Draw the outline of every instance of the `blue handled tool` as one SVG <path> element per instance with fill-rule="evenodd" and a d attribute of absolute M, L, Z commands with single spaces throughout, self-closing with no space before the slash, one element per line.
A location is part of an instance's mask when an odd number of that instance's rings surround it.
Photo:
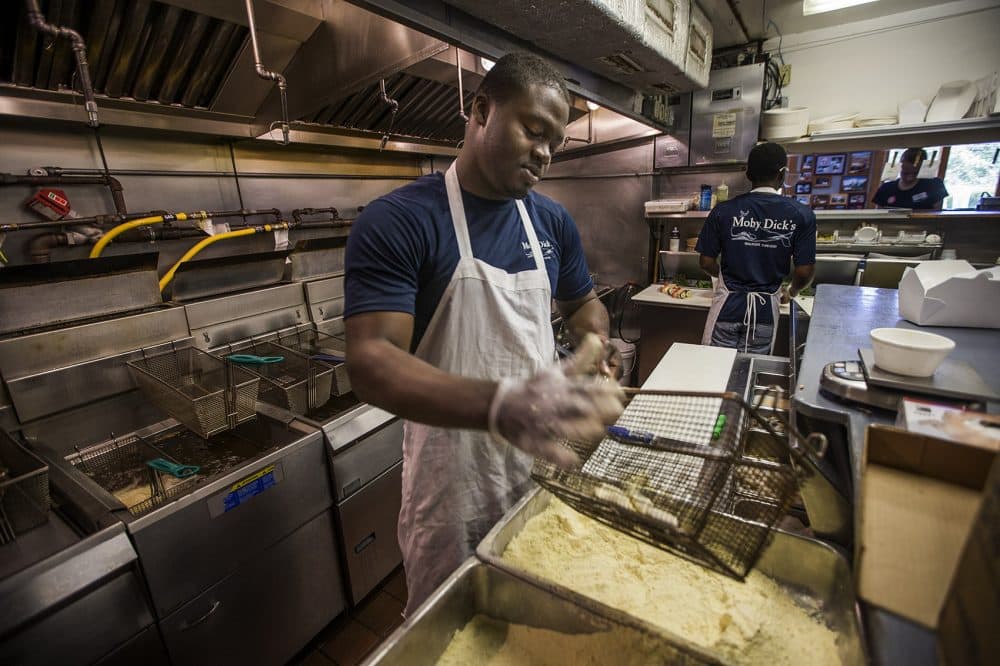
<path fill-rule="evenodd" d="M 311 361 L 312 360 L 322 361 L 336 363 L 344 363 L 346 359 L 342 356 L 326 353 L 317 353 L 319 354 L 314 354 L 309 357 Z"/>
<path fill-rule="evenodd" d="M 237 363 L 252 364 L 271 364 L 281 362 L 285 360 L 283 356 L 261 356 L 250 354 L 232 354 L 225 357 L 229 360 Z"/>
<path fill-rule="evenodd" d="M 148 466 L 159 471 L 169 474 L 179 479 L 187 478 L 198 473 L 201 467 L 194 465 L 186 465 L 172 462 L 162 458 L 157 458 L 145 462 Z"/>
<path fill-rule="evenodd" d="M 655 434 L 643 432 L 636 432 L 622 426 L 611 425 L 607 427 L 607 431 L 613 438 L 627 442 L 638 442 L 648 444 L 652 444 L 655 438 Z"/>

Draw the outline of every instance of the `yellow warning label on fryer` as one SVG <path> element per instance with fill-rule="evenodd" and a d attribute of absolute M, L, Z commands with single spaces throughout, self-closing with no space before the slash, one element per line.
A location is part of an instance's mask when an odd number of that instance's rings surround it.
<path fill-rule="evenodd" d="M 275 468 L 275 465 L 270 465 L 259 470 L 253 474 L 239 481 L 231 486 L 230 492 L 234 492 L 247 485 L 252 483 L 273 472 Z"/>

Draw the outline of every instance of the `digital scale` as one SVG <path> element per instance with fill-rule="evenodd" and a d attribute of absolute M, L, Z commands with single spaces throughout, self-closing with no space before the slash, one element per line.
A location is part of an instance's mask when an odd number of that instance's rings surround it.
<path fill-rule="evenodd" d="M 891 411 L 897 411 L 900 399 L 907 395 L 918 394 L 976 406 L 982 410 L 986 401 L 1000 401 L 1000 396 L 985 383 L 975 369 L 967 363 L 957 360 L 945 360 L 930 378 L 912 377 L 886 372 L 875 365 L 872 349 L 859 349 L 859 360 L 836 361 L 826 365 L 821 375 L 820 388 L 843 399 L 877 407 Z"/>

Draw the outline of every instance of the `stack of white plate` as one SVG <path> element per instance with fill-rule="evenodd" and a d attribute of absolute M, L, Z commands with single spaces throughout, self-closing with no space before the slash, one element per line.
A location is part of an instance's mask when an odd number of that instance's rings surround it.
<path fill-rule="evenodd" d="M 896 115 L 868 115 L 866 116 L 860 116 L 855 119 L 854 124 L 855 127 L 872 127 L 894 125 L 899 121 Z"/>
<path fill-rule="evenodd" d="M 854 126 L 854 121 L 858 114 L 856 113 L 846 113 L 827 116 L 816 119 L 810 120 L 808 128 L 809 134 L 825 131 L 849 129 Z"/>
<path fill-rule="evenodd" d="M 791 107 L 767 110 L 762 113 L 761 118 L 760 137 L 771 141 L 783 141 L 796 139 L 806 134 L 809 116 L 807 107 Z"/>

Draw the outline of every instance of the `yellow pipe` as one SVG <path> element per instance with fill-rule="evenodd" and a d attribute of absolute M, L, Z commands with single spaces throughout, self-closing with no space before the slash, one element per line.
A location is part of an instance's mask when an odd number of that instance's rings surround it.
<path fill-rule="evenodd" d="M 187 251 L 167 272 L 159 281 L 159 289 L 161 294 L 172 280 L 179 266 L 193 257 L 206 247 L 218 241 L 230 238 L 252 235 L 259 232 L 269 232 L 275 230 L 289 228 L 287 223 L 275 224 L 277 225 L 266 224 L 261 227 L 251 227 L 214 235 L 201 240 Z"/>
<path fill-rule="evenodd" d="M 147 226 L 167 221 L 184 221 L 190 219 L 206 219 L 208 215 L 205 211 L 195 213 L 186 213 L 168 214 L 141 218 L 123 223 L 111 229 L 99 239 L 90 252 L 90 258 L 95 258 L 99 257 L 107 245 L 115 238 L 124 232 L 142 226 Z"/>

